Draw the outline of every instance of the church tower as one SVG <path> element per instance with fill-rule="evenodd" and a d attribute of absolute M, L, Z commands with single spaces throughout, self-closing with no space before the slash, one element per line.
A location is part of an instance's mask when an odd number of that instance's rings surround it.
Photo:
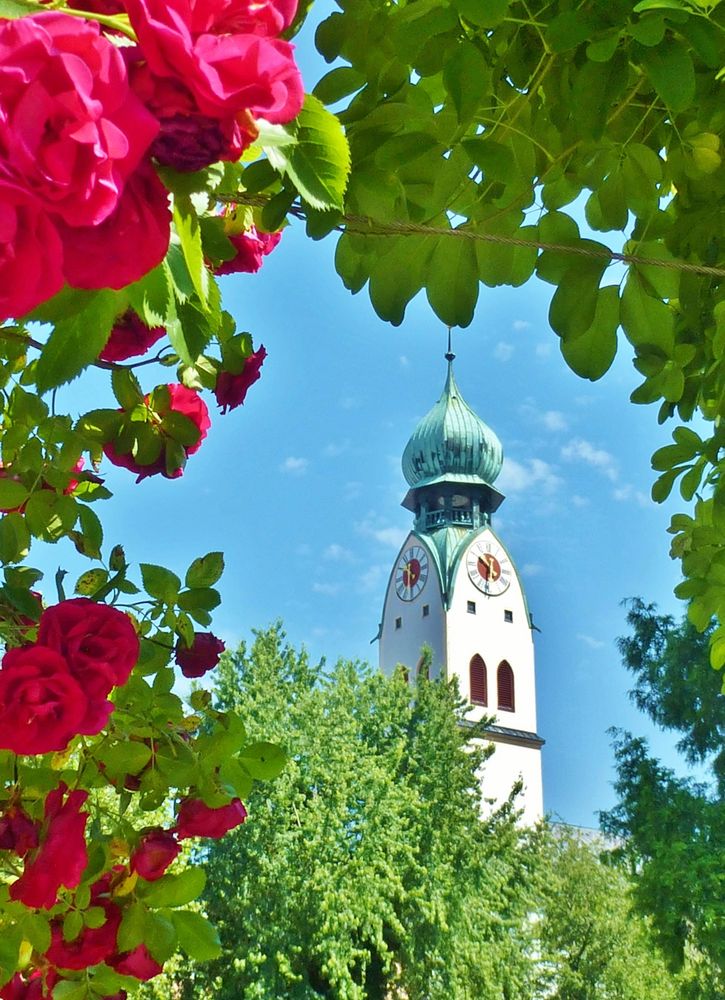
<path fill-rule="evenodd" d="M 493 721 L 485 730 L 484 742 L 493 742 L 496 750 L 485 765 L 484 798 L 504 801 L 519 778 L 523 779 L 523 823 L 533 824 L 544 814 L 540 751 L 543 741 L 536 733 L 535 669 L 532 625 L 522 584 L 505 546 L 492 527 L 492 517 L 505 498 L 493 485 L 503 465 L 501 441 L 464 401 L 453 377 L 453 354 L 448 351 L 448 376 L 440 399 L 418 425 L 404 450 L 402 468 L 410 488 L 402 504 L 414 514 L 414 524 L 396 559 L 388 582 L 380 631 L 380 669 L 388 675 L 402 664 L 411 676 L 422 667 L 421 649 L 425 644 L 432 649 L 431 678 L 457 676 L 462 697 L 470 701 L 469 723 L 493 716 Z"/>

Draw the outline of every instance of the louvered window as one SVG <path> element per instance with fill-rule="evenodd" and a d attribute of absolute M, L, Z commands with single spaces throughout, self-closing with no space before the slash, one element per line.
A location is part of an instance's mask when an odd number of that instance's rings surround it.
<path fill-rule="evenodd" d="M 498 707 L 500 710 L 515 711 L 514 677 L 512 668 L 508 662 L 503 661 L 498 665 L 497 676 L 498 700 Z"/>
<path fill-rule="evenodd" d="M 487 705 L 487 680 L 486 667 L 484 662 L 480 655 L 475 654 L 470 662 L 470 699 L 473 704 Z"/>

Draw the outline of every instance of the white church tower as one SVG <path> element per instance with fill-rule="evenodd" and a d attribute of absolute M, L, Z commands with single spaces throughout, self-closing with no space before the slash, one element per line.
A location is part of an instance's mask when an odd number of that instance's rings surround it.
<path fill-rule="evenodd" d="M 402 469 L 410 488 L 402 505 L 415 514 L 414 525 L 393 566 L 386 593 L 380 633 L 380 669 L 388 675 L 402 664 L 411 675 L 421 667 L 421 649 L 425 644 L 432 649 L 431 678 L 457 676 L 461 695 L 471 703 L 470 722 L 493 716 L 493 722 L 485 728 L 485 741 L 495 743 L 495 751 L 485 765 L 484 798 L 504 801 L 519 778 L 523 780 L 523 792 L 519 799 L 525 824 L 533 824 L 544 814 L 540 751 L 544 741 L 537 735 L 534 652 L 531 621 L 522 584 L 505 546 L 491 527 L 492 516 L 505 498 L 492 486 L 502 467 L 503 453 L 498 438 L 464 401 L 453 376 L 453 354 L 448 351 L 448 375 L 441 398 L 417 426 L 404 451 Z"/>

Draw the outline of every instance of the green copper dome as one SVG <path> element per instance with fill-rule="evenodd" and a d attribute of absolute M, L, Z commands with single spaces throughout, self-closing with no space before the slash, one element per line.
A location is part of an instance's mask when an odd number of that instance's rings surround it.
<path fill-rule="evenodd" d="M 404 475 L 411 488 L 444 481 L 493 484 L 502 469 L 503 449 L 498 437 L 474 412 L 463 399 L 454 379 L 451 360 L 449 360 L 448 374 L 443 392 L 439 400 L 417 426 L 404 451 L 402 465 Z"/>

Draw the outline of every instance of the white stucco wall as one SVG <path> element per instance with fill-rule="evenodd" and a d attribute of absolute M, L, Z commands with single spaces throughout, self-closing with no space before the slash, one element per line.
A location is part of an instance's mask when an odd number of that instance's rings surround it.
<path fill-rule="evenodd" d="M 445 657 L 445 617 L 440 582 L 434 560 L 429 548 L 418 536 L 411 532 L 395 559 L 386 592 L 379 648 L 379 665 L 382 672 L 389 676 L 398 664 L 406 665 L 412 679 L 423 645 L 428 644 L 433 650 L 431 679 L 439 676 Z M 419 545 L 427 552 L 429 569 L 426 584 L 415 600 L 409 602 L 399 599 L 395 587 L 395 569 L 401 556 L 412 545 Z M 402 620 L 401 629 L 396 629 L 395 622 L 398 617 Z M 429 614 L 423 618 L 423 608 L 426 604 L 429 608 Z"/>
<path fill-rule="evenodd" d="M 448 615 L 446 660 L 449 676 L 458 675 L 462 697 L 470 698 L 470 660 L 477 653 L 486 663 L 488 686 L 488 704 L 486 708 L 474 706 L 469 718 L 476 721 L 485 715 L 495 714 L 498 725 L 536 733 L 536 701 L 533 640 L 522 588 L 516 572 L 512 570 L 511 582 L 507 590 L 499 596 L 488 596 L 479 590 L 469 578 L 465 553 L 460 560 L 454 580 L 453 597 Z M 508 661 L 514 673 L 515 711 L 497 710 L 497 666 L 504 660 Z M 497 546 L 507 551 L 491 530 L 487 529 L 471 543 L 491 541 Z M 513 622 L 505 622 L 505 610 L 512 611 Z M 468 601 L 475 603 L 476 614 L 468 612 Z"/>
<path fill-rule="evenodd" d="M 479 774 L 484 804 L 482 812 L 485 816 L 507 799 L 515 782 L 519 776 L 523 779 L 523 790 L 516 801 L 519 808 L 523 809 L 521 820 L 523 825 L 534 825 L 543 815 L 543 793 L 541 775 L 541 761 L 539 749 L 495 741 L 494 752 L 484 765 Z M 488 741 L 473 740 L 478 744 Z"/>

